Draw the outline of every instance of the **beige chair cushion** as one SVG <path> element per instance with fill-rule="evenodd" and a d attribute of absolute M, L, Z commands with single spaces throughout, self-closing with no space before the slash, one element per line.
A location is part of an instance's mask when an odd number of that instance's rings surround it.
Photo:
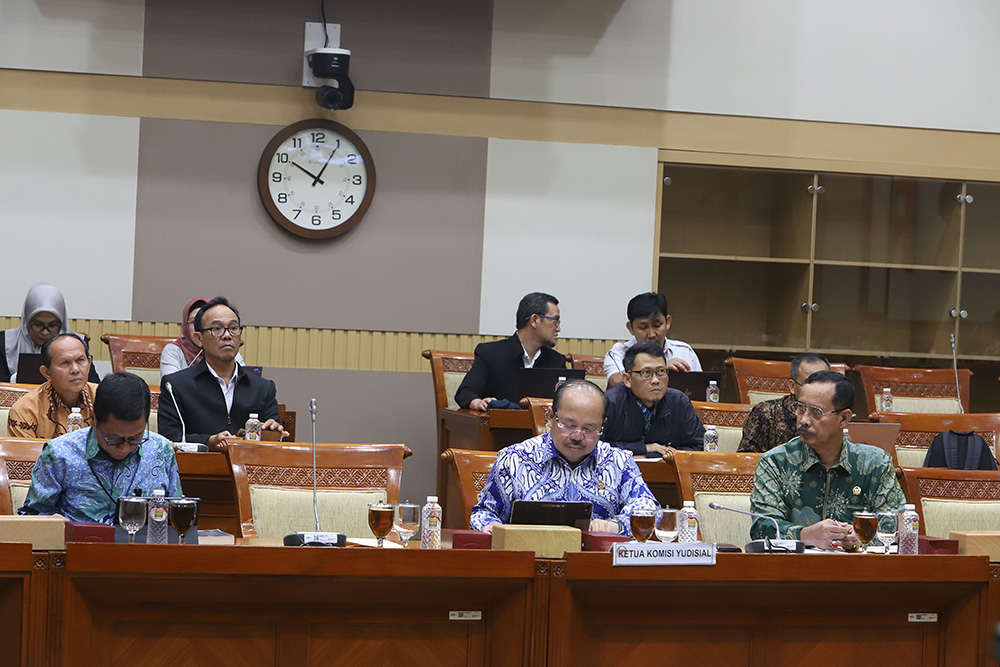
<path fill-rule="evenodd" d="M 914 468 L 923 467 L 923 463 L 929 448 L 923 447 L 900 447 L 896 446 L 896 453 L 897 459 L 899 467 Z"/>
<path fill-rule="evenodd" d="M 0 407 L 0 437 L 8 437 L 7 425 L 10 407 Z"/>
<path fill-rule="evenodd" d="M 719 452 L 736 453 L 739 445 L 742 439 L 743 429 L 741 428 L 726 426 L 716 426 L 719 437 Z"/>
<path fill-rule="evenodd" d="M 955 398 L 931 397 L 920 397 L 898 396 L 893 395 L 893 412 L 920 413 L 945 414 L 957 414 L 962 412 L 961 404 L 959 400 Z"/>
<path fill-rule="evenodd" d="M 465 376 L 465 373 L 445 372 L 443 376 L 448 403 L 447 407 L 450 409 L 458 409 L 459 407 L 454 397 L 456 392 Z"/>
<path fill-rule="evenodd" d="M 153 386 L 159 385 L 161 380 L 160 371 L 158 367 L 154 369 L 141 367 L 126 367 L 125 370 L 130 373 L 137 375 L 143 379 L 148 385 Z"/>
<path fill-rule="evenodd" d="M 725 506 L 746 511 L 750 511 L 750 494 L 727 492 L 695 492 L 695 507 L 699 513 L 700 526 L 703 542 L 727 543 L 742 547 L 750 541 L 750 529 L 752 517 L 722 510 L 714 510 L 709 507 L 710 502 L 717 502 Z"/>
<path fill-rule="evenodd" d="M 603 391 L 607 391 L 607 377 L 603 375 L 588 375 L 584 378 L 600 387 Z"/>
<path fill-rule="evenodd" d="M 150 413 L 148 423 L 148 428 L 151 432 L 158 433 L 158 410 L 151 410 Z"/>
<path fill-rule="evenodd" d="M 921 502 L 925 524 L 920 532 L 933 537 L 949 538 L 952 530 L 971 531 L 995 531 L 1000 524 L 1000 501 L 988 500 L 966 500 L 925 498 Z"/>
<path fill-rule="evenodd" d="M 749 403 L 752 405 L 765 401 L 780 398 L 788 394 L 786 392 L 770 392 L 754 390 L 749 390 L 748 393 Z"/>
<path fill-rule="evenodd" d="M 294 531 L 312 531 L 315 527 L 312 490 L 258 485 L 250 485 L 250 493 L 254 527 L 259 538 L 280 538 Z M 367 520 L 368 503 L 386 500 L 386 491 L 382 489 L 361 489 L 355 490 L 321 489 L 317 492 L 320 523 L 323 530 L 340 532 L 350 537 L 373 538 Z"/>
<path fill-rule="evenodd" d="M 10 484 L 9 484 L 13 510 L 16 515 L 17 511 L 24 503 L 30 487 L 30 483 L 15 481 L 10 481 Z"/>

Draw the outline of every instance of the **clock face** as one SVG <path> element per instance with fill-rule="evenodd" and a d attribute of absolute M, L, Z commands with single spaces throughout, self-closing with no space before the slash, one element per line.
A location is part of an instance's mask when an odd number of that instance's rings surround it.
<path fill-rule="evenodd" d="M 375 170 L 371 155 L 361 138 L 342 124 L 323 119 L 312 119 L 295 123 L 278 132 L 265 149 L 261 157 L 258 170 L 258 188 L 263 204 L 273 219 L 289 232 L 310 239 L 329 238 L 343 233 L 354 227 L 366 213 L 373 197 L 375 186 Z"/>

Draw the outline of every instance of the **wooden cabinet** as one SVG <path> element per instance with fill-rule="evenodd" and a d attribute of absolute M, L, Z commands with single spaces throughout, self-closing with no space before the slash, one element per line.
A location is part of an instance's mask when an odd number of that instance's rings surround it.
<path fill-rule="evenodd" d="M 955 335 L 960 357 L 1000 359 L 1000 257 L 994 249 L 1000 239 L 1000 184 L 970 183 L 940 179 L 825 173 L 664 163 L 656 274 L 658 285 L 687 326 L 676 333 L 696 347 L 769 352 L 796 352 L 808 349 L 836 354 L 911 356 L 951 358 L 951 334 Z"/>

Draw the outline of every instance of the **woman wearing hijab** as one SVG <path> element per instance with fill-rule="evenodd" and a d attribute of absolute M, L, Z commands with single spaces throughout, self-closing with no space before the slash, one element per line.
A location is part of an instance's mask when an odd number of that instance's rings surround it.
<path fill-rule="evenodd" d="M 19 327 L 0 332 L 0 341 L 3 345 L 4 355 L 0 362 L 0 382 L 9 382 L 17 372 L 19 357 L 22 353 L 40 353 L 42 344 L 59 333 L 68 333 L 68 319 L 63 295 L 57 287 L 40 282 L 30 288 L 24 300 L 20 325 Z M 99 381 L 92 365 L 89 381 L 94 382 Z"/>
<path fill-rule="evenodd" d="M 182 316 L 182 335 L 174 341 L 166 345 L 161 352 L 160 370 L 162 377 L 186 368 L 196 363 L 202 358 L 202 348 L 195 343 L 193 336 L 195 329 L 195 319 L 200 308 L 210 300 L 205 297 L 195 297 L 185 305 Z M 244 359 L 237 353 L 236 362 L 241 365 L 245 364 Z"/>

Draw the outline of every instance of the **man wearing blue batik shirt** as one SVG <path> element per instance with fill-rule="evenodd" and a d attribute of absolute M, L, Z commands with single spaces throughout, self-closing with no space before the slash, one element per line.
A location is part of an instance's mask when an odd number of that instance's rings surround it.
<path fill-rule="evenodd" d="M 32 471 L 31 486 L 19 514 L 60 514 L 72 521 L 113 524 L 119 496 L 150 495 L 157 489 L 163 489 L 168 497 L 182 495 L 174 449 L 170 442 L 147 429 L 151 401 L 149 389 L 144 380 L 133 374 L 121 372 L 103 378 L 92 404 L 96 425 L 65 434 L 46 443 Z"/>
<path fill-rule="evenodd" d="M 495 524 L 509 521 L 514 500 L 549 501 L 589 501 L 594 505 L 590 531 L 630 535 L 630 513 L 637 508 L 656 508 L 657 504 L 630 453 L 600 440 L 606 409 L 606 400 L 599 387 L 585 380 L 571 380 L 559 388 L 554 398 L 550 432 L 502 449 L 498 454 L 480 498 L 471 515 L 471 528 L 491 532 Z"/>

